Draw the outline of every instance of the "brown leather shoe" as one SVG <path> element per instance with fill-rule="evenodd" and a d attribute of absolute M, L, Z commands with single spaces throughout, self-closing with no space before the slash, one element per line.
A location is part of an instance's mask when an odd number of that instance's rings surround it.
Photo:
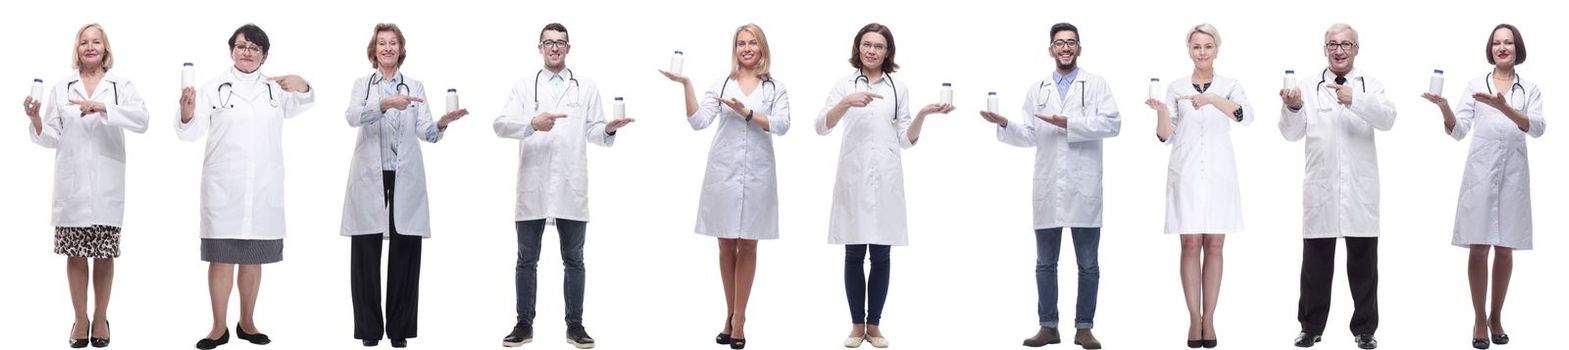
<path fill-rule="evenodd" d="M 1039 331 L 1032 337 L 1024 340 L 1023 345 L 1029 347 L 1039 347 L 1050 344 L 1057 344 L 1061 342 L 1060 336 L 1056 328 L 1041 327 Z"/>
<path fill-rule="evenodd" d="M 1078 329 L 1075 336 L 1074 344 L 1082 346 L 1085 349 L 1101 349 L 1102 347 L 1101 343 L 1095 338 L 1089 329 Z"/>

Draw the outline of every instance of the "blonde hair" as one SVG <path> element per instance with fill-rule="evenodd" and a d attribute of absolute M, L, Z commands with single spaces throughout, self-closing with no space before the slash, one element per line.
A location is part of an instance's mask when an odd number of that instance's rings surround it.
<path fill-rule="evenodd" d="M 770 76 L 770 70 L 771 56 L 768 42 L 762 29 L 756 24 L 749 23 L 737 28 L 734 34 L 731 42 L 732 50 L 732 67 L 731 76 L 739 75 L 741 71 L 741 65 L 740 58 L 738 54 L 738 46 L 734 43 L 739 40 L 739 34 L 744 31 L 753 35 L 759 43 L 759 58 L 754 71 L 759 78 L 768 79 Z"/>
<path fill-rule="evenodd" d="M 367 48 L 367 56 L 371 63 L 373 69 L 380 69 L 379 64 L 376 57 L 377 37 L 381 32 L 389 32 L 393 33 L 397 40 L 399 53 L 396 65 L 399 69 L 407 57 L 406 42 L 405 37 L 399 28 L 394 23 L 378 23 L 375 27 L 371 38 Z"/>
<path fill-rule="evenodd" d="M 102 70 L 107 71 L 113 67 L 114 61 L 109 39 L 106 33 L 98 23 L 90 23 L 80 28 L 73 42 L 72 65 L 72 69 L 81 70 L 81 58 L 77 48 L 79 47 L 82 36 L 88 28 L 96 28 L 100 33 L 100 39 L 103 44 L 103 57 L 101 63 Z"/>
<path fill-rule="evenodd" d="M 1221 47 L 1221 38 L 1218 33 L 1218 30 L 1212 25 L 1208 23 L 1203 23 L 1191 28 L 1187 35 L 1187 41 L 1190 42 L 1195 34 L 1204 34 L 1214 38 L 1216 48 Z"/>

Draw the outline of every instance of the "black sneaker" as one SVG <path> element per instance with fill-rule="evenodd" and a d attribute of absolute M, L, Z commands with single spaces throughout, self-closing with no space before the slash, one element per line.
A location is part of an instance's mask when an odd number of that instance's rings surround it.
<path fill-rule="evenodd" d="M 1296 347 L 1300 347 L 1304 348 L 1311 347 L 1322 340 L 1321 335 L 1315 334 L 1310 334 L 1306 332 L 1301 332 L 1295 340 L 1294 344 Z"/>
<path fill-rule="evenodd" d="M 517 347 L 532 341 L 533 335 L 531 324 L 523 321 L 519 321 L 508 335 L 504 338 L 502 343 L 504 347 Z"/>
<path fill-rule="evenodd" d="M 567 335 L 567 342 L 579 349 L 591 349 L 595 347 L 595 342 L 586 332 L 585 328 L 580 323 L 568 324 Z"/>
<path fill-rule="evenodd" d="M 1357 344 L 1360 349 L 1376 349 L 1378 345 L 1377 341 L 1372 334 L 1360 334 L 1355 336 L 1355 340 Z"/>

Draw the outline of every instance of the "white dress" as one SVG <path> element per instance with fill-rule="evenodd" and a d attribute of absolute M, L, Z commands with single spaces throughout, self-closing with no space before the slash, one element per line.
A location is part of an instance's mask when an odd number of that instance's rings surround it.
<path fill-rule="evenodd" d="M 718 126 L 711 146 L 699 201 L 695 232 L 707 236 L 736 239 L 777 239 L 779 235 L 779 211 L 776 168 L 772 137 L 785 135 L 790 125 L 788 94 L 783 85 L 771 79 L 760 82 L 750 95 L 744 95 L 738 81 L 727 78 L 714 84 L 699 101 L 699 109 L 687 119 L 694 130 L 701 130 L 717 122 Z M 753 113 L 768 116 L 769 127 L 767 131 L 747 120 L 732 109 L 716 100 L 720 98 L 738 98 Z"/>
<path fill-rule="evenodd" d="M 1166 234 L 1220 234 L 1244 231 L 1237 173 L 1233 148 L 1229 134 L 1231 126 L 1239 121 L 1211 104 L 1195 110 L 1189 100 L 1177 101 L 1178 97 L 1198 94 L 1189 77 L 1175 81 L 1168 87 L 1165 102 L 1169 108 L 1172 136 L 1163 142 L 1171 146 L 1167 185 L 1165 229 Z M 1239 104 L 1243 114 L 1242 125 L 1251 124 L 1254 113 L 1240 85 L 1234 80 L 1216 75 L 1207 91 Z"/>
<path fill-rule="evenodd" d="M 1469 83 L 1466 91 L 1453 108 L 1457 121 L 1450 135 L 1457 140 L 1463 139 L 1469 131 L 1472 139 L 1457 204 L 1452 244 L 1463 247 L 1471 245 L 1491 245 L 1524 250 L 1532 249 L 1532 223 L 1530 189 L 1530 176 L 1525 135 L 1540 137 L 1545 130 L 1540 92 L 1536 84 L 1517 78 L 1516 83 L 1507 88 L 1493 85 L 1491 77 L 1478 78 Z M 1524 112 L 1529 119 L 1528 130 L 1522 131 L 1499 110 L 1476 101 L 1471 96 L 1477 92 L 1488 93 L 1506 91 L 1504 95 L 1510 106 Z"/>

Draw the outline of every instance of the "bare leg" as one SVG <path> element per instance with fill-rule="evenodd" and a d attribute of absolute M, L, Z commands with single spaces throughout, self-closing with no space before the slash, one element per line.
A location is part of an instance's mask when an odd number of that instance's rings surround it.
<path fill-rule="evenodd" d="M 261 265 L 253 264 L 243 264 L 239 266 L 238 278 L 237 280 L 241 302 L 241 307 L 240 326 L 249 334 L 261 333 L 255 325 L 254 320 L 255 307 L 259 291 L 262 274 L 262 270 Z"/>
<path fill-rule="evenodd" d="M 1181 235 L 1180 278 L 1186 304 L 1190 318 L 1190 324 L 1187 340 L 1200 340 L 1202 336 L 1201 332 L 1202 316 L 1200 309 L 1200 288 L 1199 284 L 1201 279 L 1199 259 L 1203 241 L 1201 235 Z"/>
<path fill-rule="evenodd" d="M 737 239 L 718 238 L 719 250 L 719 261 L 720 271 L 724 292 L 727 315 L 725 321 L 722 333 L 734 336 L 732 332 L 733 318 L 736 313 L 735 306 L 735 286 L 737 251 Z"/>
<path fill-rule="evenodd" d="M 746 318 L 746 310 L 756 273 L 757 247 L 758 240 L 737 240 L 735 258 L 733 303 L 731 308 L 733 337 L 739 339 L 745 339 L 744 327 Z"/>
<path fill-rule="evenodd" d="M 93 327 L 92 336 L 98 338 L 110 338 L 110 330 L 107 320 L 107 310 L 111 295 L 114 272 L 114 259 L 110 258 L 94 259 L 93 275 L 94 295 L 94 303 L 95 303 L 92 326 Z"/>
<path fill-rule="evenodd" d="M 1505 334 L 1500 317 L 1512 274 L 1513 261 L 1512 256 L 1514 249 L 1505 247 L 1495 247 L 1493 264 L 1491 313 L 1489 326 L 1492 335 L 1501 335 Z"/>
<path fill-rule="evenodd" d="M 230 295 L 232 291 L 234 282 L 234 264 L 210 263 L 208 275 L 210 296 L 213 320 L 212 326 L 206 339 L 217 339 L 225 333 L 226 327 L 226 317 Z"/>
<path fill-rule="evenodd" d="M 74 322 L 70 337 L 74 339 L 85 339 L 89 337 L 90 322 L 86 310 L 87 297 L 86 292 L 88 281 L 88 268 L 87 257 L 67 257 L 67 276 L 71 301 L 73 306 L 74 316 Z"/>
<path fill-rule="evenodd" d="M 1474 314 L 1473 339 L 1483 339 L 1488 338 L 1487 327 L 1487 316 L 1485 308 L 1487 296 L 1488 274 L 1488 254 L 1490 246 L 1486 245 L 1471 245 L 1468 266 L 1468 275 Z"/>
<path fill-rule="evenodd" d="M 1223 251 L 1225 235 L 1221 234 L 1204 234 L 1204 241 L 1203 288 L 1204 299 L 1203 304 L 1203 339 L 1210 340 L 1216 339 L 1216 332 L 1214 326 L 1214 312 L 1218 302 L 1223 271 Z"/>

